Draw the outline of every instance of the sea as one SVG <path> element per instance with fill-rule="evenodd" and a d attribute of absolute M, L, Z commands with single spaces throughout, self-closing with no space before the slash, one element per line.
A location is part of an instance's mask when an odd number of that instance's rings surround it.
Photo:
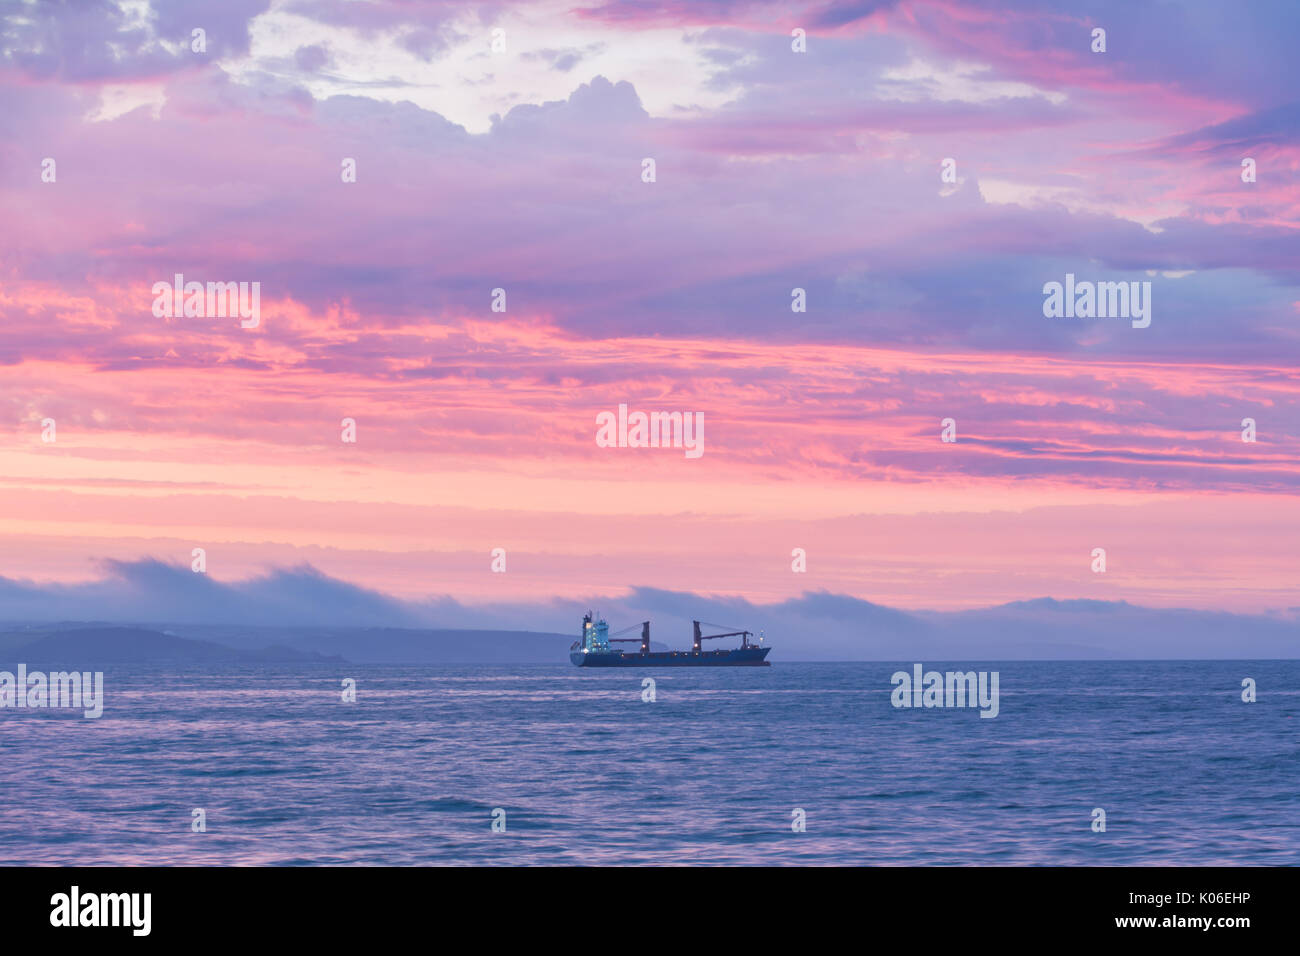
<path fill-rule="evenodd" d="M 977 707 L 896 708 L 893 675 L 918 663 L 785 663 L 765 668 L 587 670 L 565 665 L 402 666 L 330 663 L 106 668 L 104 716 L 93 720 L 69 710 L 0 710 L 0 864 L 396 865 L 1293 865 L 1300 864 L 1300 661 L 922 662 L 926 670 L 998 673 L 998 716 L 982 718 Z M 1245 681 L 1253 682 L 1255 702 L 1243 701 Z"/>

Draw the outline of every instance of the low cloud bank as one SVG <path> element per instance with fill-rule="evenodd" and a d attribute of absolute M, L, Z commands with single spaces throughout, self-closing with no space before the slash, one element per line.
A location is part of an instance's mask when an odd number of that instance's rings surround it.
<path fill-rule="evenodd" d="M 1300 608 L 1281 614 L 1248 615 L 1198 610 L 1145 608 L 1126 603 L 1042 598 L 977 610 L 953 612 L 902 611 L 844 595 L 815 592 L 772 604 L 639 587 L 618 598 L 467 605 L 449 597 L 407 602 L 324 575 L 310 566 L 280 569 L 244 581 L 221 582 L 181 567 L 147 559 L 135 562 L 108 561 L 102 579 L 79 584 L 43 584 L 0 578 L 0 620 L 11 622 L 93 621 L 142 624 L 159 623 L 219 626 L 513 630 L 577 634 L 582 613 L 589 608 L 600 612 L 615 629 L 651 619 L 654 642 L 680 648 L 691 644 L 691 619 L 713 622 L 720 630 L 750 629 L 775 646 L 773 660 L 812 660 L 1181 659 L 1288 658 L 1300 657 Z"/>

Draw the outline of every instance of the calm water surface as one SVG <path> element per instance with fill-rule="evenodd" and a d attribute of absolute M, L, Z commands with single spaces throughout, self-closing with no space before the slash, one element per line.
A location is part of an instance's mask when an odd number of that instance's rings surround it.
<path fill-rule="evenodd" d="M 982 720 L 976 709 L 894 709 L 889 677 L 913 663 L 777 664 L 770 668 L 592 672 L 557 666 L 284 665 L 213 669 L 106 671 L 106 713 L 97 721 L 66 712 L 0 710 L 0 862 L 54 864 L 685 864 L 1300 864 L 1300 662 L 1077 662 L 926 663 L 927 669 L 998 670 L 1001 714 Z M 342 677 L 356 678 L 358 703 L 340 702 Z M 1241 703 L 1242 678 L 1258 681 L 1258 703 Z M 208 832 L 191 832 L 191 810 L 205 808 Z M 1089 829 L 1095 806 L 1107 811 L 1107 833 Z M 791 832 L 792 808 L 806 811 L 807 832 Z M 657 680 L 657 701 L 642 702 L 644 676 Z M 492 810 L 506 810 L 506 833 L 491 832 Z"/>

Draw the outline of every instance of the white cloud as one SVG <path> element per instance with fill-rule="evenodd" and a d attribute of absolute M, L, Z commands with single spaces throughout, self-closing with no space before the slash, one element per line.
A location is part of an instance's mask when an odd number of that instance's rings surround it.
<path fill-rule="evenodd" d="M 883 100 L 908 101 L 930 100 L 981 103 L 998 99 L 1041 97 L 1055 105 L 1063 103 L 1067 98 L 1064 93 L 1043 90 L 1026 83 L 991 79 L 981 76 L 991 71 L 987 65 L 958 63 L 942 68 L 915 58 L 905 66 L 883 70 L 875 91 L 876 96 Z"/>
<path fill-rule="evenodd" d="M 446 24 L 439 36 L 449 44 L 428 62 L 402 45 L 406 26 L 367 35 L 351 28 L 319 23 L 276 7 L 252 21 L 250 56 L 238 63 L 224 64 L 236 79 L 254 72 L 281 73 L 306 87 L 318 99 L 339 94 L 361 95 L 388 101 L 410 101 L 478 134 L 490 129 L 493 114 L 504 115 L 512 106 L 567 99 L 575 87 L 600 73 L 614 82 L 626 80 L 633 84 L 650 115 L 670 115 L 680 104 L 713 108 L 727 102 L 729 95 L 706 87 L 716 66 L 704 60 L 702 47 L 677 28 L 628 31 L 596 21 L 574 17 L 570 0 L 513 8 L 491 23 L 484 23 L 472 9 Z M 293 53 L 303 45 L 328 46 L 335 64 L 318 75 L 301 74 L 293 66 Z M 571 71 L 556 70 L 546 57 L 525 54 L 578 49 L 584 56 Z M 491 53 L 491 30 L 504 28 L 507 52 Z"/>

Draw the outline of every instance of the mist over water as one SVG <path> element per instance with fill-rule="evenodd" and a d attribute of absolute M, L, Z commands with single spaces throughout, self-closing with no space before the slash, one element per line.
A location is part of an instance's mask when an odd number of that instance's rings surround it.
<path fill-rule="evenodd" d="M 0 862 L 53 864 L 686 864 L 1300 864 L 1300 662 L 924 662 L 926 669 L 1000 671 L 1000 715 L 981 720 L 978 709 L 896 709 L 890 705 L 891 675 L 915 663 L 790 664 L 778 661 L 769 669 L 583 671 L 564 665 L 433 666 L 309 664 L 105 670 L 105 713 L 97 721 L 58 711 L 0 711 Z M 357 679 L 357 704 L 339 700 L 344 677 Z M 1258 703 L 1241 702 L 1242 678 L 1258 682 Z M 1107 833 L 1091 832 L 1091 813 L 1100 806 L 1107 813 Z M 207 832 L 191 832 L 191 810 L 205 809 Z M 807 832 L 791 832 L 792 809 L 806 811 Z M 507 832 L 492 833 L 492 810 L 506 810 Z M 657 701 L 643 703 L 641 680 L 655 678 Z"/>

